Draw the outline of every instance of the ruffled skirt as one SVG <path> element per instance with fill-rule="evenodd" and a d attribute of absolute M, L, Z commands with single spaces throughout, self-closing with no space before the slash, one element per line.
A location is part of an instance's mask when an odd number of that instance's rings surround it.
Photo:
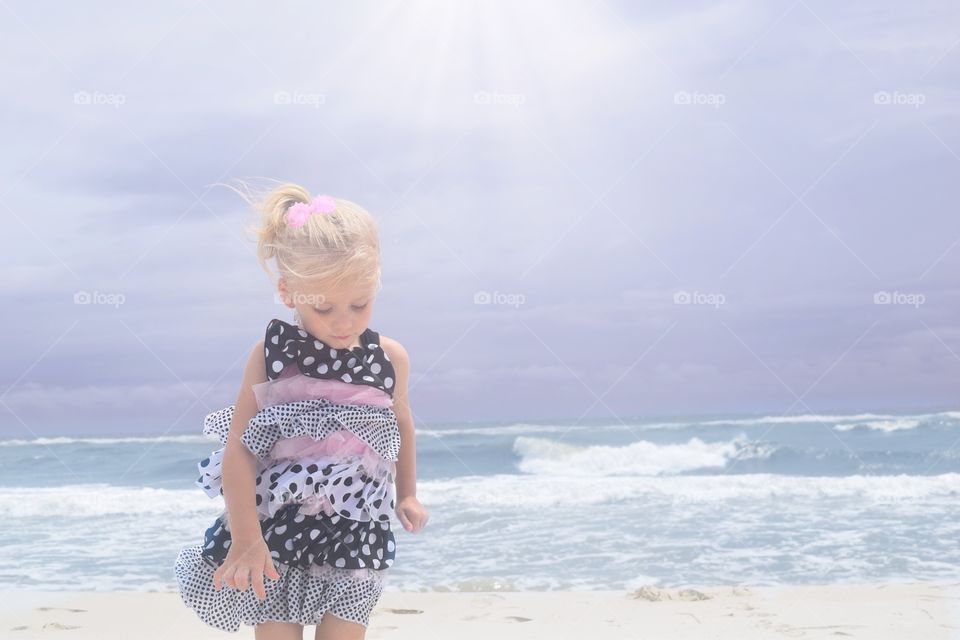
<path fill-rule="evenodd" d="M 295 565 L 277 564 L 279 579 L 264 578 L 266 599 L 261 601 L 249 586 L 244 592 L 225 586 L 218 591 L 213 589 L 213 575 L 219 565 L 202 555 L 200 546 L 182 548 L 174 565 L 183 601 L 197 613 L 204 622 L 213 627 L 230 632 L 237 632 L 242 624 L 254 626 L 269 621 L 293 622 L 303 625 L 318 625 L 326 612 L 346 620 L 367 626 L 371 612 L 382 592 L 385 578 L 383 571 L 365 570 L 357 574 L 328 566 L 314 565 L 306 569 Z"/>
<path fill-rule="evenodd" d="M 214 590 L 213 573 L 224 562 L 232 541 L 226 509 L 205 532 L 203 544 L 181 548 L 174 565 L 182 600 L 208 625 L 225 631 L 236 632 L 242 624 L 256 625 L 270 620 L 318 625 L 325 612 L 367 626 L 370 614 L 379 597 L 397 548 L 388 515 L 395 507 L 395 463 L 399 449 L 399 433 L 392 409 L 373 405 L 337 404 L 318 397 L 262 408 L 244 430 L 240 441 L 257 457 L 256 500 L 261 531 L 281 578 L 274 580 L 264 577 L 266 600 L 260 601 L 249 585 L 245 592 L 226 586 Z M 212 498 L 223 494 L 221 469 L 224 447 L 199 462 L 197 484 Z M 203 432 L 227 443 L 233 406 L 206 416 Z"/>

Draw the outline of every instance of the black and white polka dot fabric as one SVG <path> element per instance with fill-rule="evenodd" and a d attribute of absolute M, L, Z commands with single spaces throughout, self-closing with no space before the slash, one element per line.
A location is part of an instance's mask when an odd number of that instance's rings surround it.
<path fill-rule="evenodd" d="M 335 403 L 323 398 L 299 399 L 262 407 L 241 432 L 240 441 L 257 458 L 256 501 L 261 531 L 281 578 L 274 580 L 264 577 L 266 600 L 261 602 L 250 587 L 244 592 L 225 586 L 215 591 L 212 576 L 225 560 L 232 542 L 225 508 L 204 534 L 203 543 L 181 549 L 175 561 L 175 573 L 183 602 L 211 627 L 236 632 L 242 624 L 255 625 L 271 620 L 318 625 L 325 612 L 366 626 L 395 558 L 396 546 L 389 517 L 395 508 L 395 478 L 401 440 L 394 409 L 375 405 Z M 392 395 L 395 373 L 375 331 L 364 331 L 360 348 L 332 350 L 299 328 L 276 319 L 270 322 L 265 340 L 268 378 L 278 379 L 289 365 L 305 375 L 376 387 Z M 223 447 L 200 462 L 197 483 L 211 498 L 222 496 Z M 230 406 L 205 416 L 202 432 L 226 445 L 235 406 Z M 344 453 L 291 455 L 275 458 L 270 454 L 278 440 L 305 436 L 318 445 L 310 451 L 339 451 Z M 355 436 L 359 451 L 326 446 L 346 434 Z"/>
<path fill-rule="evenodd" d="M 286 504 L 320 499 L 326 501 L 336 513 L 343 517 L 358 521 L 388 521 L 395 504 L 395 465 L 390 461 L 375 458 L 369 462 L 363 462 L 363 457 L 352 456 L 330 462 L 330 457 L 304 458 L 295 460 L 281 459 L 260 467 L 255 478 L 256 504 L 259 514 L 270 518 Z M 211 497 L 223 496 L 222 463 L 225 449 L 221 448 L 199 463 L 201 474 L 196 483 Z"/>
<path fill-rule="evenodd" d="M 371 521 L 360 522 L 334 515 L 305 515 L 299 512 L 299 504 L 284 506 L 274 517 L 260 520 L 261 531 L 274 559 L 286 564 L 308 567 L 312 565 L 331 565 L 337 568 L 352 569 L 368 568 L 385 569 L 391 566 L 395 557 L 395 539 L 388 523 Z M 202 554 L 218 564 L 225 558 L 231 542 L 227 514 L 222 514 L 206 532 Z"/>
<path fill-rule="evenodd" d="M 202 620 L 212 627 L 229 632 L 238 632 L 242 623 L 251 626 L 270 621 L 292 622 L 304 625 L 318 625 L 327 612 L 340 618 L 367 626 L 371 612 L 382 592 L 386 579 L 385 571 L 366 569 L 355 571 L 337 569 L 328 565 L 313 565 L 308 569 L 276 562 L 279 579 L 264 578 L 266 598 L 261 602 L 249 586 L 245 592 L 224 586 L 218 591 L 213 589 L 213 575 L 219 565 L 206 560 L 201 554 L 200 547 L 189 547 L 181 550 L 176 560 L 175 569 L 182 599 L 186 605 L 195 610 Z"/>
<path fill-rule="evenodd" d="M 369 405 L 337 404 L 322 398 L 285 403 L 263 408 L 251 419 L 241 437 L 243 444 L 260 459 L 266 457 L 278 439 L 308 435 L 318 441 L 337 431 L 348 430 L 366 443 L 384 458 L 396 461 L 399 455 L 400 437 L 395 413 L 392 408 Z M 235 407 L 230 406 L 207 415 L 204 420 L 203 434 L 218 437 L 222 444 L 226 444 Z"/>
<path fill-rule="evenodd" d="M 267 374 L 270 379 L 278 378 L 287 367 L 297 367 L 302 374 L 315 378 L 336 379 L 349 383 L 373 386 L 393 395 L 395 371 L 387 353 L 380 346 L 378 333 L 368 328 L 359 336 L 360 345 L 352 349 L 331 347 L 298 326 L 274 318 L 268 326 L 264 342 Z"/>

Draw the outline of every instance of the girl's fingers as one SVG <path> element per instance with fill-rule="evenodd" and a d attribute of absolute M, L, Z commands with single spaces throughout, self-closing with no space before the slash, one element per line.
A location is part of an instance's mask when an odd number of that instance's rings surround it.
<path fill-rule="evenodd" d="M 266 599 L 265 588 L 262 573 L 259 569 L 252 572 L 252 588 L 257 598 L 262 601 Z"/>
<path fill-rule="evenodd" d="M 225 571 L 221 579 L 221 585 L 227 587 L 234 588 L 233 577 L 233 572 L 232 567 L 230 571 Z"/>
<path fill-rule="evenodd" d="M 410 530 L 417 533 L 424 527 L 426 523 L 427 517 L 426 513 L 420 512 L 415 513 L 416 523 L 414 527 Z"/>
<path fill-rule="evenodd" d="M 222 574 L 224 565 L 220 565 L 214 573 L 212 579 L 215 591 L 219 591 L 221 585 L 220 581 Z"/>
<path fill-rule="evenodd" d="M 235 570 L 234 578 L 235 588 L 241 591 L 245 591 L 248 585 L 249 574 L 250 570 L 245 566 L 240 566 Z"/>
<path fill-rule="evenodd" d="M 264 564 L 263 571 L 266 576 L 274 580 L 279 579 L 280 576 L 278 571 L 274 565 L 272 556 L 268 553 L 265 558 Z"/>
<path fill-rule="evenodd" d="M 235 561 L 230 568 L 225 573 L 225 583 L 230 587 L 234 589 L 238 589 L 242 579 L 244 576 L 244 569 L 242 566 L 238 566 Z"/>

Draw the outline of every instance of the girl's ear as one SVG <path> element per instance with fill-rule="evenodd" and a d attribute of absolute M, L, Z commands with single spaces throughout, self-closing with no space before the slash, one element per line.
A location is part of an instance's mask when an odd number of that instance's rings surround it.
<path fill-rule="evenodd" d="M 278 287 L 279 297 L 282 302 L 289 308 L 293 309 L 295 306 L 287 289 L 287 285 L 286 281 L 282 277 L 278 281 Z"/>

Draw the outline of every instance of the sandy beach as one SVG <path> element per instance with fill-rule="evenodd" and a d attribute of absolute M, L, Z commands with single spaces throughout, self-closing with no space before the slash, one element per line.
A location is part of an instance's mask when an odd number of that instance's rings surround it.
<path fill-rule="evenodd" d="M 466 592 L 386 592 L 372 615 L 367 638 L 423 639 L 472 638 L 582 638 L 594 634 L 605 639 L 640 638 L 701 639 L 785 638 L 960 639 L 960 583 L 918 583 L 910 584 L 672 589 L 646 587 L 632 591 Z M 141 638 L 192 638 L 253 637 L 253 628 L 245 627 L 235 635 L 204 626 L 191 610 L 184 608 L 177 593 L 143 592 L 76 592 L 0 591 L 0 634 L 6 638 L 66 638 L 71 640 L 125 638 L 132 634 Z M 312 638 L 313 627 L 306 627 L 305 638 Z"/>

